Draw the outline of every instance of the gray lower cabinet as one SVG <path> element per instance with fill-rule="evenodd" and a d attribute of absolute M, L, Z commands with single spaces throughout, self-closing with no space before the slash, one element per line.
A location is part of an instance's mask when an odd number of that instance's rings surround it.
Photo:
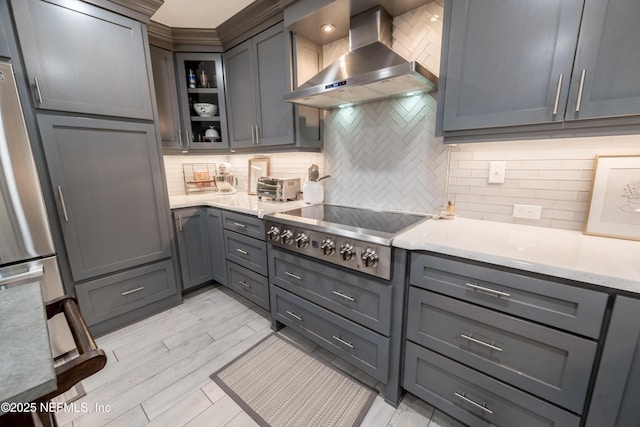
<path fill-rule="evenodd" d="M 148 77 L 146 46 L 146 29 L 141 23 L 81 1 L 47 0 L 12 0 L 11 4 L 27 73 L 32 90 L 36 108 L 80 113 L 153 120 L 150 81 Z"/>
<path fill-rule="evenodd" d="M 224 56 L 230 145 L 232 149 L 256 149 L 273 147 L 314 148 L 319 149 L 321 145 L 321 110 L 305 109 L 301 110 L 282 100 L 284 94 L 290 92 L 293 84 L 292 67 L 293 50 L 292 43 L 292 34 L 280 23 L 266 30 L 225 52 Z"/>
<path fill-rule="evenodd" d="M 323 346 L 379 381 L 387 382 L 389 373 L 390 338 L 385 337 L 294 295 L 273 285 L 270 289 L 271 294 L 272 312 L 273 318 L 317 342 L 321 342 Z"/>
<path fill-rule="evenodd" d="M 141 308 L 145 306 L 176 294 L 177 290 L 175 283 L 173 264 L 170 259 L 162 262 L 148 265 L 77 285 L 76 290 L 81 311 L 85 320 L 89 326 L 101 323 Z"/>
<path fill-rule="evenodd" d="M 640 355 L 640 323 L 638 319 L 640 311 L 640 300 L 622 296 L 617 296 L 614 302 L 613 312 L 605 342 L 603 354 L 601 359 L 585 427 L 596 427 L 605 426 L 618 427 L 637 426 L 640 421 Z"/>
<path fill-rule="evenodd" d="M 535 395 L 564 407 L 576 413 L 582 413 L 597 347 L 596 342 L 479 307 L 417 288 L 411 286 L 408 299 L 407 338 L 416 343 Z"/>
<path fill-rule="evenodd" d="M 11 25 L 7 22 L 2 22 L 2 25 L 0 25 L 0 57 L 10 58 L 11 56 L 9 45 L 10 35 L 12 38 L 12 34 L 10 33 Z M 0 4 L 0 15 L 8 17 L 9 15 L 6 4 Z"/>
<path fill-rule="evenodd" d="M 635 0 L 563 0 L 547 4 L 536 2 L 449 0 L 445 3 L 444 34 L 440 78 L 444 95 L 440 100 L 437 126 L 447 142 L 457 142 L 551 136 L 628 133 L 633 132 L 640 119 L 640 91 L 636 81 L 640 58 L 636 47 L 640 32 L 636 22 L 640 12 L 640 4 Z"/>
<path fill-rule="evenodd" d="M 160 162 L 160 156 L 154 124 L 137 123 L 41 114 L 37 117 L 51 181 L 55 194 L 57 211 L 74 281 L 80 281 L 171 257 L 170 238 L 171 234 Z"/>
<path fill-rule="evenodd" d="M 520 426 L 579 425 L 589 399 L 589 392 L 609 296 L 605 293 L 521 271 L 434 253 L 414 252 L 411 256 L 409 286 L 406 313 L 406 339 L 404 367 L 404 388 L 461 421 L 471 425 Z"/>
<path fill-rule="evenodd" d="M 551 426 L 576 427 L 580 425 L 579 417 L 526 393 L 411 342 L 407 342 L 405 356 L 403 388 L 424 400 L 469 426 L 488 427 L 492 426 L 503 427 L 546 427 Z"/>
<path fill-rule="evenodd" d="M 209 242 L 207 208 L 187 208 L 174 210 L 173 215 L 175 223 L 175 232 L 182 277 L 182 286 L 184 290 L 206 283 L 212 280 L 211 258 L 209 250 L 210 249 Z"/>
<path fill-rule="evenodd" d="M 264 221 L 258 217 L 223 210 L 222 217 L 225 256 L 227 263 L 227 278 L 229 288 L 267 310 L 270 308 L 269 291 L 269 272 L 267 260 L 267 246 L 265 240 Z"/>
<path fill-rule="evenodd" d="M 222 223 L 223 214 L 221 210 L 213 208 L 207 208 L 207 227 L 209 247 L 209 252 L 212 276 L 213 280 L 225 286 L 228 286 L 227 270 L 226 265 L 226 255 L 224 247 L 224 229 Z"/>
<path fill-rule="evenodd" d="M 176 74 L 172 52 L 155 46 L 150 46 L 150 53 L 154 82 L 154 87 L 158 112 L 158 118 L 160 134 L 163 148 L 168 149 L 176 149 L 181 150 L 185 149 L 181 123 L 176 82 Z"/>

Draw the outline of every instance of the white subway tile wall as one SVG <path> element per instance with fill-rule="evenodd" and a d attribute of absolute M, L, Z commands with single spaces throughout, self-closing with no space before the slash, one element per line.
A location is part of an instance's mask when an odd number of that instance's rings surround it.
<path fill-rule="evenodd" d="M 586 216 L 591 189 L 595 155 L 640 154 L 640 135 L 622 136 L 600 137 L 462 144 L 451 148 L 450 175 L 447 199 L 456 201 L 458 215 L 465 217 L 502 222 L 509 222 L 564 229 L 581 230 Z M 542 205 L 542 215 L 541 220 L 513 219 L 512 213 L 514 204 Z M 506 161 L 505 184 L 488 184 L 489 161 Z"/>
<path fill-rule="evenodd" d="M 325 172 L 324 156 L 320 153 L 308 153 L 282 153 L 266 155 L 243 155 L 239 154 L 229 155 L 208 155 L 196 156 L 164 155 L 164 162 L 166 171 L 168 191 L 170 196 L 177 195 L 185 195 L 182 163 L 213 163 L 217 165 L 221 162 L 229 162 L 232 166 L 232 172 L 238 179 L 238 188 L 242 191 L 247 191 L 248 173 L 248 162 L 251 157 L 270 157 L 270 175 L 285 178 L 301 178 L 302 182 L 306 181 L 308 169 L 312 163 L 318 164 L 321 174 Z"/>

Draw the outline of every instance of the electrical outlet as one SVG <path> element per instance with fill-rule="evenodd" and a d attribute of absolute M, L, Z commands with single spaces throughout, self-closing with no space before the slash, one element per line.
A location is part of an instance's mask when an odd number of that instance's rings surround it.
<path fill-rule="evenodd" d="M 514 204 L 512 217 L 516 218 L 533 219 L 537 220 L 541 218 L 541 213 L 542 207 L 534 205 Z"/>

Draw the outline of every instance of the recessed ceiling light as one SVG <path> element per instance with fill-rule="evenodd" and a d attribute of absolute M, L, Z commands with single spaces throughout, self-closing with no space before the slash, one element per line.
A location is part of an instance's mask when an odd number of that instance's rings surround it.
<path fill-rule="evenodd" d="M 334 31 L 335 31 L 335 26 L 332 24 L 325 24 L 321 26 L 321 30 L 326 33 L 330 33 Z"/>

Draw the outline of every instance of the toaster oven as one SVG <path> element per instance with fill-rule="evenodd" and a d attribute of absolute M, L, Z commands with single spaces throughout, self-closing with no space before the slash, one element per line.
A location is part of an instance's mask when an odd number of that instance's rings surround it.
<path fill-rule="evenodd" d="M 301 190 L 300 178 L 286 178 L 264 177 L 259 177 L 257 183 L 256 193 L 259 199 L 266 198 L 281 201 L 296 200 Z"/>

